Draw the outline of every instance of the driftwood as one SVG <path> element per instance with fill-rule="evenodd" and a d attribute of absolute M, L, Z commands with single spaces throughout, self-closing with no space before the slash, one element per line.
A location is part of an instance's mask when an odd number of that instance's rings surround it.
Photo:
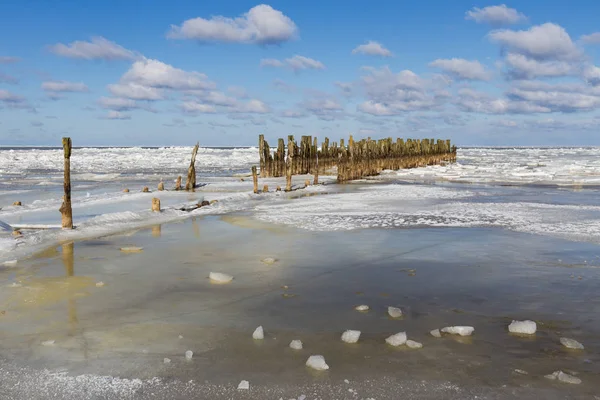
<path fill-rule="evenodd" d="M 73 229 L 72 209 L 71 200 L 71 192 L 70 169 L 70 159 L 72 147 L 72 143 L 69 137 L 62 138 L 62 142 L 64 153 L 64 193 L 63 202 L 59 210 L 62 215 L 62 228 L 67 229 Z"/>
<path fill-rule="evenodd" d="M 196 157 L 199 147 L 199 143 L 197 143 L 194 147 L 192 154 L 190 165 L 188 169 L 188 173 L 186 183 L 186 187 L 185 187 L 187 191 L 192 190 L 196 187 L 196 176 L 195 163 Z"/>

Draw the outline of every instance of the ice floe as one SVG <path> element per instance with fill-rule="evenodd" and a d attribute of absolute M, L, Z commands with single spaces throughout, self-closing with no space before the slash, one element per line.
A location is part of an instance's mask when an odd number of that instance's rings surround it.
<path fill-rule="evenodd" d="M 319 371 L 327 370 L 330 368 L 329 367 L 326 362 L 324 357 L 321 355 L 311 355 L 306 362 L 306 366 Z"/>

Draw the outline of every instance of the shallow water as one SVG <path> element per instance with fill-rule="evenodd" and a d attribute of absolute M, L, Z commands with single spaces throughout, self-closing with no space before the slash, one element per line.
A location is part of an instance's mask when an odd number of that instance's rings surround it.
<path fill-rule="evenodd" d="M 0 294 L 1 323 L 0 344 L 2 358 L 12 366 L 63 371 L 73 374 L 111 375 L 131 379 L 159 378 L 184 382 L 191 380 L 221 387 L 235 386 L 243 378 L 258 388 L 283 387 L 281 394 L 293 394 L 305 385 L 336 386 L 348 378 L 365 399 L 376 392 L 369 383 L 386 377 L 406 382 L 449 382 L 450 387 L 501 394 L 503 387 L 547 391 L 553 396 L 590 396 L 600 389 L 597 379 L 600 369 L 600 299 L 595 295 L 599 281 L 596 245 L 491 228 L 366 229 L 349 232 L 309 232 L 280 225 L 265 224 L 240 214 L 221 217 L 206 217 L 139 230 L 134 233 L 77 242 L 40 255 L 20 262 L 17 267 L 0 271 L 0 278 L 5 286 L 15 283 L 21 287 L 5 287 Z M 532 319 L 538 321 L 538 332 L 533 339 L 508 335 L 507 325 L 513 319 Z M 472 338 L 432 338 L 428 332 L 433 329 L 464 324 L 476 327 Z M 424 345 L 424 349 L 390 348 L 383 339 L 401 330 Z M 558 369 L 576 372 L 583 382 L 579 387 L 550 382 L 542 377 Z M 327 373 L 312 373 L 303 365 L 310 354 L 323 354 L 331 368 Z M 575 338 L 587 346 L 583 352 L 566 351 L 557 340 L 562 336 Z M 211 270 L 234 275 L 231 285 L 213 285 L 206 278 Z M 345 329 L 362 330 L 360 343 L 348 346 L 339 339 Z M 406 315 L 399 321 L 387 317 L 386 306 L 400 306 Z M 250 336 L 259 324 L 265 328 L 266 338 L 260 343 Z M 287 347 L 292 338 L 303 340 L 305 348 L 297 353 Z M 393 386 L 378 392 L 377 398 L 395 398 Z M 120 253 L 122 246 L 143 246 L 141 253 Z M 353 311 L 357 304 L 367 304 L 372 308 L 367 314 Z M 279 260 L 272 266 L 260 262 L 267 256 Z M 193 361 L 183 360 L 187 349 L 195 351 Z M 55 340 L 54 346 L 41 346 L 45 340 Z M 514 372 L 515 368 L 529 372 L 526 377 Z M 466 393 L 446 388 L 443 393 Z M 169 365 L 162 364 L 165 357 L 172 359 Z"/>

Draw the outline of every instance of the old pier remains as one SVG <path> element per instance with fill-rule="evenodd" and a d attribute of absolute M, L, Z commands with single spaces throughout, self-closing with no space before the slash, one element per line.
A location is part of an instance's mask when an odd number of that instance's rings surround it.
<path fill-rule="evenodd" d="M 346 146 L 344 139 L 331 143 L 326 137 L 319 148 L 317 139 L 310 136 L 302 136 L 299 145 L 295 142 L 293 134 L 288 136 L 287 155 L 283 139 L 278 139 L 278 145 L 276 150 L 272 151 L 263 135 L 259 135 L 260 173 L 261 178 L 286 176 L 286 190 L 291 190 L 291 175 L 308 174 L 314 175 L 314 184 L 318 183 L 318 176 L 337 174 L 337 181 L 341 183 L 379 174 L 383 170 L 394 170 L 424 166 L 456 161 L 456 146 L 451 145 L 451 140 L 431 139 L 396 139 L 388 138 L 376 140 L 369 138 L 356 141 L 350 136 Z"/>

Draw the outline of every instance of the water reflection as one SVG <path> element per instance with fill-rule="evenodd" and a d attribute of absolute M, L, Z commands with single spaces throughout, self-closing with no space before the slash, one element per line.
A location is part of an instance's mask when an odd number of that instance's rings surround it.
<path fill-rule="evenodd" d="M 161 226 L 159 223 L 158 225 L 154 225 L 152 228 L 152 236 L 156 238 L 160 237 L 161 235 Z"/>
<path fill-rule="evenodd" d="M 74 242 L 70 242 L 62 245 L 62 259 L 66 274 L 67 277 L 72 277 L 75 275 L 74 268 Z M 69 335 L 75 335 L 78 328 L 78 320 L 77 313 L 76 300 L 72 291 L 68 291 L 68 309 L 69 331 Z"/>

